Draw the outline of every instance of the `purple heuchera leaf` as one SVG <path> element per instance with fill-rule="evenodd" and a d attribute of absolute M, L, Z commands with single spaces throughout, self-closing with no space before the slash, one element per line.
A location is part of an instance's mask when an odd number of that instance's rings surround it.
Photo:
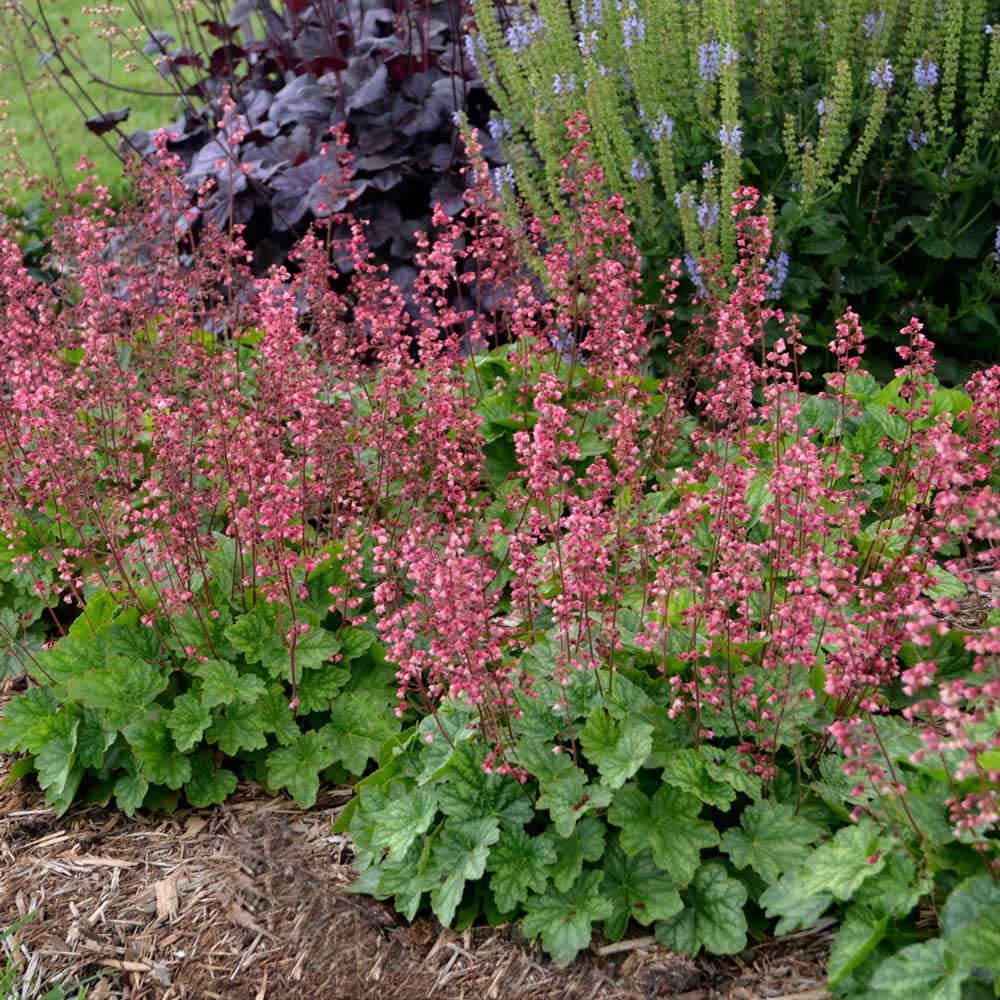
<path fill-rule="evenodd" d="M 85 124 L 90 131 L 99 136 L 110 131 L 130 116 L 131 108 L 126 106 L 87 118 Z"/>
<path fill-rule="evenodd" d="M 329 121 L 337 103 L 336 93 L 331 87 L 317 83 L 315 78 L 309 73 L 293 80 L 276 94 L 269 111 L 269 118 L 281 126 L 296 124 L 309 120 L 319 123 Z"/>
<path fill-rule="evenodd" d="M 357 88 L 347 99 L 345 106 L 348 113 L 357 109 L 365 108 L 384 100 L 387 94 L 387 86 L 388 74 L 387 69 L 384 64 L 377 67 Z"/>

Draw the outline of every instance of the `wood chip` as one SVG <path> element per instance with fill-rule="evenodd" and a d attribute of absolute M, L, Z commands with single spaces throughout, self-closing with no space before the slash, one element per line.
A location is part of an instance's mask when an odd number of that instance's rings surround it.
<path fill-rule="evenodd" d="M 158 919 L 165 922 L 174 920 L 177 916 L 178 910 L 177 877 L 172 875 L 158 881 L 153 884 L 156 900 L 156 913 Z"/>
<path fill-rule="evenodd" d="M 123 869 L 136 867 L 139 862 L 109 857 L 93 855 L 80 855 L 64 854 L 59 857 L 67 863 L 79 868 L 99 868 L 103 867 Z"/>
<path fill-rule="evenodd" d="M 599 956 L 605 956 L 634 950 L 647 947 L 656 943 L 656 938 L 652 936 L 645 936 L 612 943 L 597 949 L 596 952 Z"/>

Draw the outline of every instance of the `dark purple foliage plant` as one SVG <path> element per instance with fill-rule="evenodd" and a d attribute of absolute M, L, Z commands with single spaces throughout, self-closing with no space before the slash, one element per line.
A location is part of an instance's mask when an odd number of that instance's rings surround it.
<path fill-rule="evenodd" d="M 192 204 L 202 195 L 199 213 L 210 213 L 218 224 L 240 226 L 257 272 L 286 261 L 289 250 L 314 221 L 348 211 L 367 224 L 367 242 L 401 289 L 411 289 L 415 276 L 416 232 L 428 230 L 436 202 L 452 217 L 464 207 L 463 153 L 454 119 L 463 110 L 474 124 L 484 123 L 489 108 L 485 91 L 461 44 L 464 0 L 417 3 L 409 0 L 240 0 L 227 9 L 217 2 L 213 16 L 198 21 L 198 36 L 178 39 L 168 32 L 150 30 L 146 53 L 157 60 L 161 72 L 184 97 L 184 112 L 176 122 L 158 130 L 132 132 L 124 144 L 151 158 L 159 132 L 168 135 L 167 148 L 181 157 Z M 344 190 L 345 174 L 344 135 L 352 156 L 349 186 Z M 486 140 L 486 159 L 499 163 L 499 153 Z M 331 237 L 349 237 L 331 221 Z"/>

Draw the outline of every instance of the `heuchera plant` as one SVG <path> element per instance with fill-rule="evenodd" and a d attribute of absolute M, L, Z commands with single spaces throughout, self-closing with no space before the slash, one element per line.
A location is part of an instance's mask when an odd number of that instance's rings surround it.
<path fill-rule="evenodd" d="M 664 274 L 662 306 L 651 316 L 639 301 L 639 261 L 620 197 L 606 198 L 583 116 L 571 118 L 562 192 L 576 207 L 567 243 L 551 244 L 537 219 L 509 225 L 473 134 L 474 183 L 460 219 L 436 211 L 410 304 L 368 252 L 362 223 L 331 250 L 353 262 L 350 293 L 334 289 L 331 252 L 316 235 L 299 245 L 296 273 L 253 278 L 241 243 L 210 223 L 194 247 L 183 179 L 149 174 L 149 208 L 117 218 L 94 188 L 95 212 L 73 211 L 54 240 L 63 275 L 51 289 L 35 282 L 4 243 L 0 511 L 8 546 L 1 578 L 14 605 L 0 632 L 30 686 L 4 712 L 0 748 L 21 752 L 58 810 L 83 793 L 131 809 L 220 801 L 243 772 L 310 805 L 321 782 L 369 772 L 339 823 L 353 834 L 362 890 L 413 916 L 426 901 L 445 924 L 518 919 L 563 964 L 600 933 L 617 940 L 633 918 L 677 951 L 735 953 L 774 919 L 783 933 L 836 910 L 844 921 L 830 964 L 830 984 L 851 996 L 911 994 L 918 979 L 957 997 L 996 982 L 998 707 L 997 453 L 1000 448 L 1000 367 L 979 373 L 963 390 L 940 388 L 919 319 L 909 320 L 896 378 L 883 388 L 864 371 L 861 321 L 847 310 L 830 349 L 839 367 L 809 396 L 799 327 L 768 299 L 771 228 L 753 189 L 737 189 L 731 210 L 739 255 L 732 271 L 706 269 L 692 336 L 676 347 L 667 378 L 646 375 L 650 329 L 667 337 L 682 264 Z M 501 307 L 485 318 L 457 293 L 489 286 Z M 529 256 L 548 277 L 544 297 L 522 266 Z M 939 909 L 939 937 L 925 916 Z"/>
<path fill-rule="evenodd" d="M 243 0 L 234 4 L 214 3 L 212 17 L 202 23 L 215 47 L 201 57 L 197 41 L 154 30 L 146 47 L 164 75 L 182 93 L 186 111 L 177 122 L 160 130 L 132 132 L 125 145 L 153 156 L 156 136 L 163 133 L 184 164 L 186 185 L 192 198 L 208 192 L 199 205 L 222 226 L 232 219 L 241 226 L 258 274 L 276 263 L 288 264 L 288 251 L 318 217 L 326 219 L 349 208 L 354 218 L 368 220 L 368 248 L 389 265 L 394 282 L 409 293 L 415 278 L 416 232 L 429 230 L 433 207 L 440 202 L 450 216 L 463 209 L 462 148 L 452 117 L 459 111 L 484 120 L 488 102 L 474 65 L 465 58 L 461 42 L 462 0 L 431 3 L 303 0 L 275 5 L 268 0 Z M 354 156 L 351 184 L 343 183 L 335 148 L 329 143 L 331 130 L 346 130 Z M 329 199 L 327 177 L 337 177 L 337 198 Z M 344 223 L 334 234 L 344 240 L 350 235 Z M 342 270 L 350 270 L 350 256 L 340 257 Z M 486 154 L 498 158 L 495 145 Z"/>

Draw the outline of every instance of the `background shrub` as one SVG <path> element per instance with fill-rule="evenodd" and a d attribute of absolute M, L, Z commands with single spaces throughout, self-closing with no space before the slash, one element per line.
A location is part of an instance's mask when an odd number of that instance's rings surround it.
<path fill-rule="evenodd" d="M 688 288 L 700 289 L 702 260 L 721 252 L 727 271 L 735 259 L 734 223 L 727 210 L 728 195 L 741 183 L 752 183 L 768 199 L 775 230 L 769 296 L 801 316 L 806 344 L 825 347 L 847 302 L 864 315 L 870 343 L 897 343 L 898 330 L 916 313 L 946 354 L 968 366 L 1000 350 L 1000 315 L 996 310 L 1000 248 L 1000 30 L 1000 12 L 986 0 L 892 0 L 869 4 L 854 0 L 743 2 L 544 0 L 521 6 L 476 0 L 469 50 L 499 109 L 490 126 L 514 169 L 506 177 L 541 219 L 566 207 L 559 189 L 560 163 L 568 149 L 562 124 L 574 110 L 584 110 L 593 125 L 595 154 L 611 191 L 622 193 L 644 260 L 647 294 L 655 299 L 658 277 L 671 257 L 684 255 Z M 879 374 L 890 375 L 892 349 L 872 359 Z M 813 363 L 831 364 L 818 351 Z"/>
<path fill-rule="evenodd" d="M 242 0 L 232 5 L 215 2 L 199 36 L 177 40 L 170 34 L 154 34 L 164 72 L 186 95 L 185 113 L 175 124 L 163 128 L 169 150 L 182 158 L 189 195 L 210 192 L 199 207 L 221 224 L 231 220 L 240 226 L 258 273 L 287 260 L 289 250 L 315 220 L 350 210 L 355 219 L 366 220 L 368 245 L 408 296 L 415 280 L 416 232 L 428 230 L 434 205 L 440 201 L 450 216 L 463 208 L 463 152 L 454 121 L 455 113 L 466 112 L 473 121 L 485 122 L 487 97 L 473 65 L 465 56 L 461 38 L 465 11 L 462 0 L 426 4 L 403 0 L 380 2 L 305 0 L 274 5 L 268 0 Z M 350 185 L 344 183 L 344 165 L 332 133 L 345 132 L 353 159 Z M 134 132 L 127 139 L 149 157 L 157 130 Z M 350 236 L 344 225 L 331 225 L 335 240 Z M 345 270 L 352 266 L 346 255 L 339 260 Z M 329 198 L 331 180 L 339 194 Z"/>

